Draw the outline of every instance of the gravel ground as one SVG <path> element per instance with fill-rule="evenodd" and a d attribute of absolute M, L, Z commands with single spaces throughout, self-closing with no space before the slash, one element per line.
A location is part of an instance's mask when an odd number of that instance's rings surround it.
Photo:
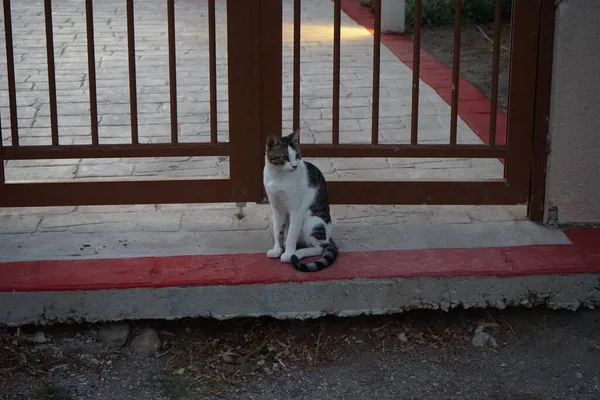
<path fill-rule="evenodd" d="M 513 399 L 528 400 L 567 399 L 600 400 L 600 311 L 584 310 L 575 313 L 525 309 L 505 311 L 419 312 L 386 317 L 328 318 L 303 322 L 248 319 L 222 322 L 204 319 L 172 322 L 146 321 L 130 323 L 129 343 L 148 327 L 155 329 L 163 342 L 155 357 L 136 356 L 126 347 L 112 349 L 97 339 L 99 326 L 77 325 L 46 327 L 29 327 L 0 331 L 0 382 L 2 399 L 64 400 L 85 399 L 123 400 L 162 399 L 460 399 Z M 471 339 L 479 332 L 490 340 L 481 347 L 476 347 Z"/>

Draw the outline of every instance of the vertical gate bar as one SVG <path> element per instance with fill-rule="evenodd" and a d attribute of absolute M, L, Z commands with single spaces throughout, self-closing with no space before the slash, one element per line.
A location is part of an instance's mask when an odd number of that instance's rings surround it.
<path fill-rule="evenodd" d="M 547 138 L 549 127 L 549 119 L 551 99 L 551 85 L 552 79 L 554 34 L 555 24 L 555 12 L 554 1 L 544 1 L 541 6 L 539 40 L 537 63 L 537 76 L 534 131 L 529 200 L 527 213 L 530 220 L 535 221 L 542 221 L 544 217 L 547 151 Z"/>
<path fill-rule="evenodd" d="M 177 83 L 176 60 L 176 49 L 175 26 L 175 9 L 174 0 L 167 0 L 168 37 L 169 59 L 169 73 L 170 95 L 171 136 L 171 143 L 175 144 L 178 143 L 178 123 L 177 118 L 178 114 L 177 109 Z"/>
<path fill-rule="evenodd" d="M 375 8 L 374 19 L 374 38 L 373 61 L 373 90 L 372 95 L 373 99 L 372 110 L 372 136 L 371 141 L 374 145 L 378 144 L 379 130 L 379 111 L 380 89 L 380 71 L 381 27 L 381 0 L 375 0 L 374 3 Z"/>
<path fill-rule="evenodd" d="M 14 61 L 13 36 L 12 31 L 11 0 L 3 0 L 5 35 L 7 66 L 7 76 L 9 95 L 9 107 L 11 126 L 11 134 L 12 146 L 19 146 L 18 123 L 18 119 L 15 78 Z"/>
<path fill-rule="evenodd" d="M 128 46 L 129 76 L 130 107 L 131 129 L 131 134 L 132 144 L 135 145 L 139 144 L 138 127 L 137 95 L 136 69 L 135 52 L 135 37 L 134 14 L 134 5 L 133 0 L 127 0 L 127 24 Z"/>
<path fill-rule="evenodd" d="M 215 0 L 208 0 L 209 38 L 209 57 L 210 101 L 210 139 L 211 143 L 218 143 L 218 115 L 217 92 L 216 52 L 216 19 Z"/>
<path fill-rule="evenodd" d="M 53 35 L 52 12 L 52 0 L 44 0 L 45 33 L 46 39 L 47 61 L 47 65 L 49 89 L 49 101 L 50 113 L 52 146 L 59 146 L 58 124 L 57 117 L 58 119 L 56 92 L 56 80 L 55 65 L 54 44 Z"/>
<path fill-rule="evenodd" d="M 413 49 L 413 64 L 412 87 L 411 124 L 411 145 L 418 145 L 418 128 L 419 114 L 420 64 L 421 32 L 422 0 L 416 0 L 415 3 L 414 20 Z"/>
<path fill-rule="evenodd" d="M 88 64 L 89 88 L 90 113 L 91 131 L 92 145 L 99 145 L 98 122 L 97 99 L 96 69 L 95 62 L 95 42 L 94 33 L 93 10 L 93 0 L 86 0 L 86 24 L 87 42 Z"/>
<path fill-rule="evenodd" d="M 515 196 L 525 203 L 529 198 L 531 162 L 535 113 L 535 98 L 537 67 L 536 63 L 537 58 L 539 31 L 539 23 L 541 3 L 547 0 L 530 0 L 528 1 L 514 1 L 512 10 L 509 85 L 509 90 L 507 124 L 507 153 L 505 165 L 505 177 L 507 185 L 515 192 Z"/>
<path fill-rule="evenodd" d="M 281 0 L 260 0 L 261 7 L 260 12 L 260 61 L 259 65 L 260 75 L 260 110 L 261 120 L 260 131 L 262 135 L 260 139 L 260 150 L 261 172 L 265 162 L 264 147 L 269 132 L 279 134 L 282 130 L 282 80 L 283 58 L 283 45 L 282 36 L 283 32 L 282 5 Z M 261 194 L 262 192 L 262 177 L 261 179 Z"/>
<path fill-rule="evenodd" d="M 455 4 L 454 11 L 455 15 L 454 36 L 453 52 L 452 73 L 452 90 L 451 113 L 450 142 L 451 145 L 456 145 L 457 141 L 457 128 L 459 93 L 460 65 L 461 40 L 462 8 L 462 0 L 455 0 Z"/>
<path fill-rule="evenodd" d="M 262 202 L 264 198 L 262 175 L 266 136 L 272 133 L 281 133 L 282 73 L 282 5 L 280 0 L 261 0 L 247 1 L 227 0 L 227 23 L 229 95 L 230 159 L 230 174 L 232 185 L 232 201 L 237 202 Z"/>
<path fill-rule="evenodd" d="M 497 117 L 498 97 L 499 75 L 499 63 L 500 57 L 502 9 L 503 0 L 495 0 L 495 13 L 494 24 L 493 47 L 492 76 L 491 102 L 489 136 L 489 145 L 494 146 L 496 142 L 496 131 Z"/>
<path fill-rule="evenodd" d="M 334 38 L 333 61 L 333 83 L 332 106 L 332 143 L 335 145 L 339 144 L 339 123 L 340 101 L 340 62 L 341 28 L 341 0 L 334 0 Z"/>
<path fill-rule="evenodd" d="M 2 131 L 1 124 L 1 117 L 0 119 L 0 186 L 5 183 L 4 158 L 3 155 Z"/>
<path fill-rule="evenodd" d="M 294 15 L 293 60 L 293 130 L 295 131 L 300 128 L 300 83 L 301 51 L 301 0 L 294 0 Z"/>

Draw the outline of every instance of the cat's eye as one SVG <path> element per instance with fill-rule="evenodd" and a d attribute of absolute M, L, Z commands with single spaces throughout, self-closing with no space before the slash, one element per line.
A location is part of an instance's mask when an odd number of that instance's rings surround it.
<path fill-rule="evenodd" d="M 301 159 L 301 155 L 299 154 L 296 155 L 296 160 L 300 160 Z"/>

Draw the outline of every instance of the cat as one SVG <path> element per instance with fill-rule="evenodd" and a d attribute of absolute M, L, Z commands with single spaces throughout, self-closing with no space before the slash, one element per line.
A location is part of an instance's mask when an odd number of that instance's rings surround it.
<path fill-rule="evenodd" d="M 326 184 L 323 174 L 315 165 L 302 159 L 299 143 L 299 131 L 296 130 L 290 134 L 281 138 L 274 135 L 269 136 L 266 142 L 265 166 L 263 172 L 263 183 L 272 209 L 274 244 L 272 249 L 267 252 L 268 258 L 280 258 L 281 262 L 291 262 L 295 269 L 304 272 L 316 272 L 329 267 L 337 259 L 338 249 L 331 237 L 332 231 L 332 222 Z M 311 263 L 300 263 L 301 259 L 313 256 L 322 256 L 318 261 Z"/>

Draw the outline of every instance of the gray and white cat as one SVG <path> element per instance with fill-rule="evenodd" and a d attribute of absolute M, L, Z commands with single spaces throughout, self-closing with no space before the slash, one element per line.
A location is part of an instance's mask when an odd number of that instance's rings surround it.
<path fill-rule="evenodd" d="M 331 237 L 332 223 L 325 179 L 319 169 L 311 163 L 302 160 L 298 140 L 299 132 L 295 131 L 289 135 L 282 138 L 272 135 L 266 141 L 266 159 L 263 175 L 263 181 L 273 213 L 274 247 L 266 253 L 269 258 L 279 258 L 283 262 L 291 262 L 296 269 L 303 272 L 312 272 L 319 271 L 331 265 L 337 257 L 338 249 Z M 304 264 L 299 262 L 302 258 L 323 255 L 317 262 Z"/>

